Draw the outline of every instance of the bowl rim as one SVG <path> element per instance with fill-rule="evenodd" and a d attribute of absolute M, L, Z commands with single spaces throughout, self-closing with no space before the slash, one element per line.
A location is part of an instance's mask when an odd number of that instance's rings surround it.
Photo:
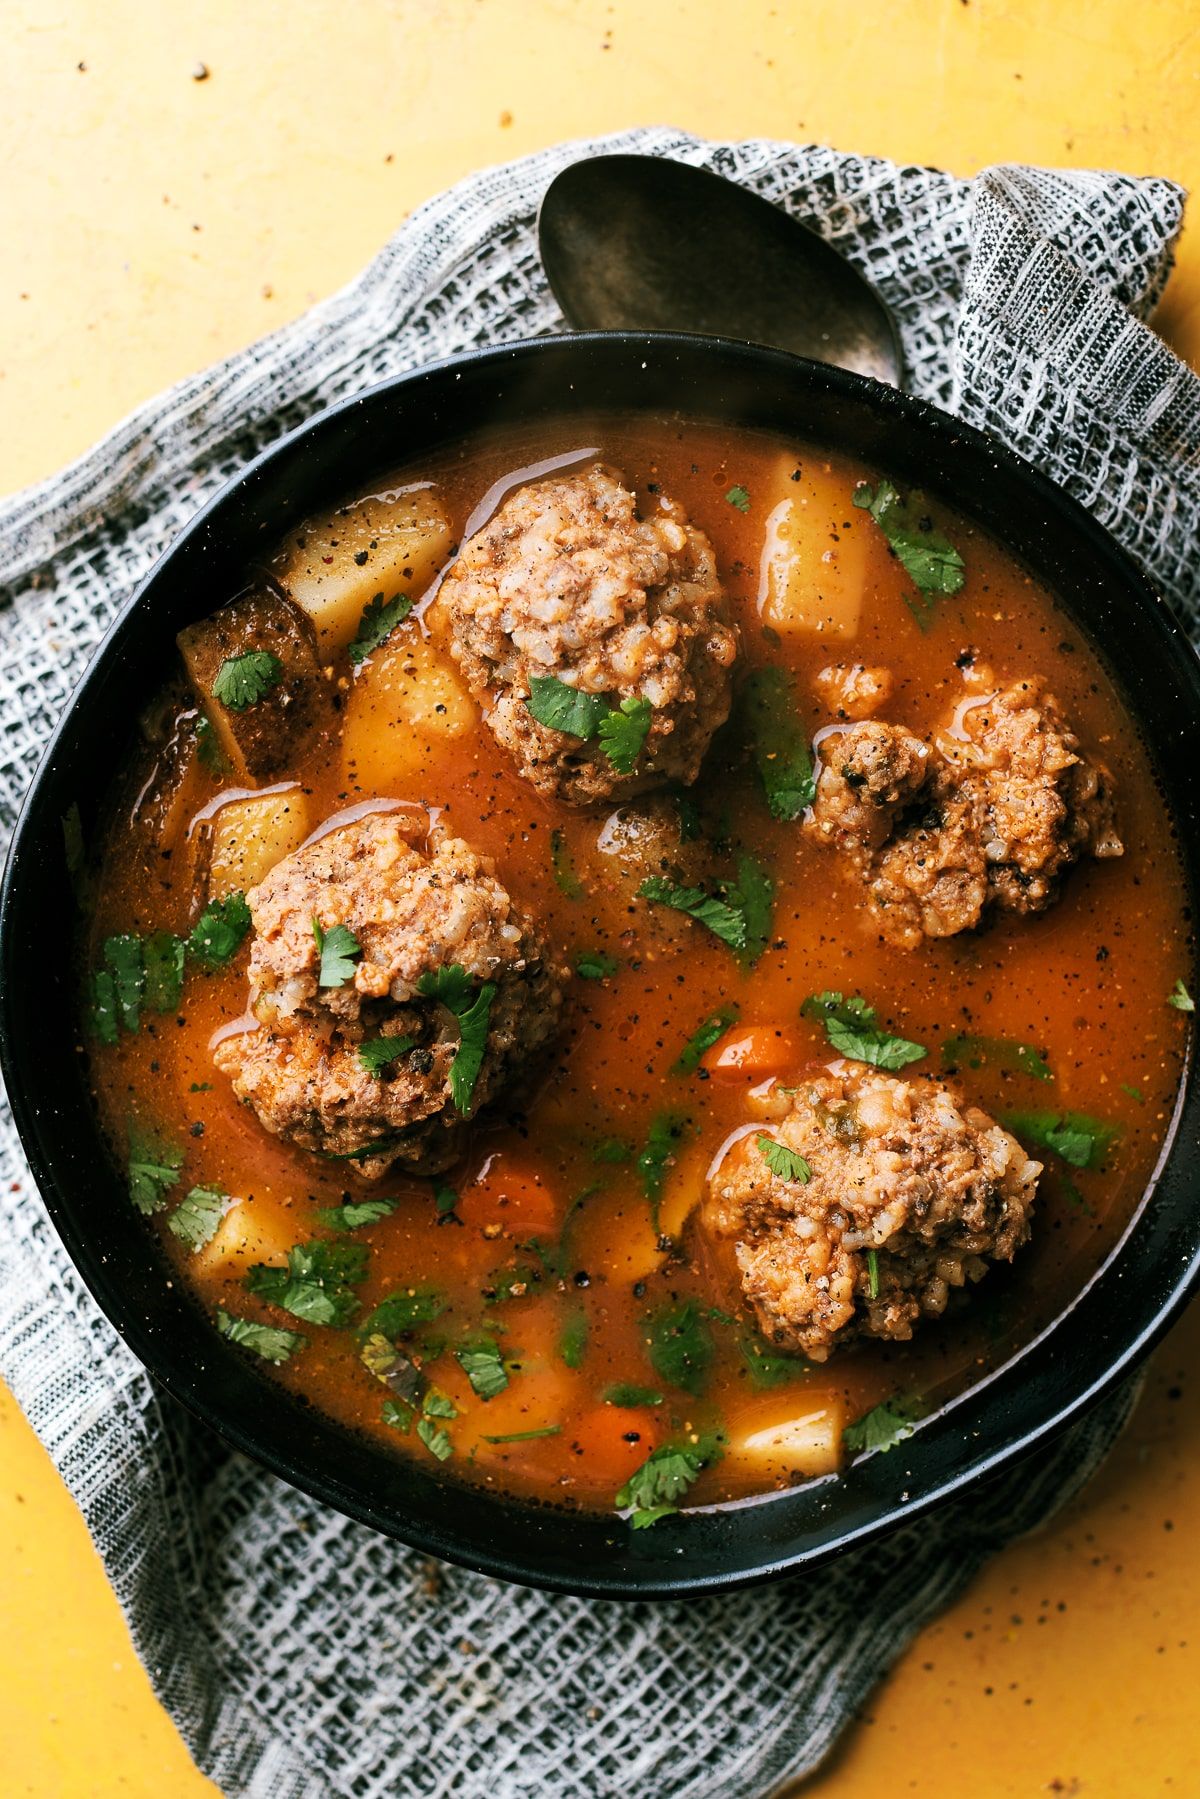
<path fill-rule="evenodd" d="M 271 442 L 218 488 L 170 541 L 104 633 L 44 749 L 21 806 L 0 885 L 0 1064 L 25 1156 L 57 1233 L 95 1302 L 153 1379 L 228 1444 L 313 1498 L 418 1550 L 511 1582 L 589 1597 L 642 1599 L 721 1591 L 759 1584 L 890 1533 L 1021 1458 L 1081 1416 L 1140 1362 L 1172 1323 L 1200 1281 L 1200 1222 L 1160 1304 L 1116 1350 L 1100 1355 L 1087 1381 L 1038 1418 L 1002 1432 L 991 1448 L 967 1454 L 968 1431 L 957 1467 L 949 1464 L 925 1487 L 888 1502 L 867 1484 L 864 1516 L 829 1540 L 755 1558 L 752 1565 L 698 1573 L 686 1567 L 688 1521 L 781 1505 L 790 1494 L 772 1493 L 688 1510 L 654 1531 L 665 1552 L 635 1571 L 557 1570 L 539 1567 L 536 1529 L 515 1552 L 486 1539 L 452 1540 L 435 1524 L 414 1523 L 341 1478 L 338 1468 L 299 1464 L 277 1432 L 251 1428 L 229 1413 L 217 1388 L 206 1390 L 183 1376 L 110 1275 L 105 1257 L 44 1151 L 37 1098 L 22 1058 L 13 995 L 22 973 L 11 924 L 23 878 L 23 854 L 41 830 L 57 756 L 123 642 L 142 628 L 142 603 L 181 554 L 265 471 L 386 396 L 460 378 L 465 371 L 519 371 L 532 360 L 575 355 L 708 359 L 718 365 L 747 366 L 875 410 L 905 415 L 933 438 L 984 456 L 1082 535 L 1113 574 L 1189 693 L 1193 720 L 1200 720 L 1200 664 L 1188 636 L 1160 592 L 1117 541 L 1076 499 L 1006 445 L 926 401 L 856 374 L 780 351 L 733 340 L 677 334 L 621 331 L 560 334 L 475 349 L 425 364 L 369 386 L 325 408 Z M 1198 1106 L 1194 1028 L 1189 1037 L 1174 1112 L 1154 1171 L 1125 1228 L 1081 1290 L 1020 1350 L 936 1414 L 946 1417 L 1042 1351 L 1101 1284 L 1111 1283 L 1180 1142 L 1180 1123 L 1190 1100 Z M 500 1505 L 527 1526 L 549 1510 L 510 1500 Z M 1200 854 L 1185 841 L 1180 850 L 1188 878 L 1196 885 Z M 703 406 L 680 406 L 681 416 L 704 419 Z M 1079 629 L 1103 657 L 1103 647 L 1078 618 Z M 874 1455 L 854 1468 L 868 1471 L 884 1459 Z M 627 398 L 612 410 L 638 410 Z"/>

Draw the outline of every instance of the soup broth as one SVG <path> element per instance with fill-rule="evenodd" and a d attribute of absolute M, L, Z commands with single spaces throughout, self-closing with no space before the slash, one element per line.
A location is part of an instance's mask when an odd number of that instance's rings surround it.
<path fill-rule="evenodd" d="M 923 594 L 861 492 L 879 493 L 880 474 L 813 446 L 680 421 L 600 417 L 479 438 L 379 479 L 377 509 L 291 534 L 273 565 L 246 574 L 278 606 L 307 584 L 300 628 L 316 639 L 322 701 L 283 767 L 246 772 L 178 677 L 158 697 L 112 806 L 85 953 L 93 1017 L 91 1072 L 105 1126 L 177 1274 L 275 1379 L 399 1455 L 442 1460 L 446 1477 L 555 1502 L 607 1509 L 654 1452 L 694 1449 L 681 1486 L 657 1489 L 663 1504 L 716 1502 L 835 1472 L 853 1454 L 893 1438 L 1021 1349 L 1082 1286 L 1130 1220 L 1163 1148 L 1180 1079 L 1188 1019 L 1167 1000 L 1190 966 L 1183 876 L 1152 761 L 1099 658 L 1049 594 L 980 530 L 937 503 L 933 523 L 963 559 L 958 591 Z M 886 940 L 843 858 L 812 840 L 798 816 L 773 816 L 739 699 L 680 802 L 679 831 L 702 847 L 708 896 L 774 889 L 760 941 L 738 948 L 688 912 L 640 897 L 614 854 L 614 815 L 642 799 L 568 807 L 534 788 L 495 739 L 448 651 L 437 580 L 490 509 L 557 458 L 569 469 L 599 458 L 619 471 L 649 515 L 667 493 L 711 542 L 740 642 L 736 695 L 764 671 L 783 671 L 802 737 L 828 758 L 845 667 L 887 670 L 891 692 L 876 714 L 926 740 L 938 721 L 1012 683 L 1041 676 L 1086 750 L 1110 770 L 1124 854 L 1073 866 L 1054 906 L 903 948 Z M 236 895 L 316 832 L 399 801 L 420 842 L 449 833 L 489 860 L 516 905 L 542 922 L 552 957 L 571 970 L 556 1032 L 508 1091 L 470 1120 L 458 1162 L 429 1178 L 393 1167 L 369 1182 L 354 1157 L 321 1156 L 269 1132 L 213 1063 L 214 1038 L 246 1028 L 248 934 L 229 958 L 184 949 L 210 901 Z M 781 1089 L 839 1054 L 815 995 L 861 996 L 883 1034 L 920 1048 L 901 1078 L 938 1085 L 1011 1127 L 1042 1164 L 1028 1243 L 900 1342 L 859 1336 L 821 1363 L 768 1340 L 743 1288 L 733 1254 L 696 1217 L 710 1173 L 749 1130 L 770 1138 Z M 401 561 L 373 593 L 342 587 L 347 555 L 370 576 L 398 502 L 410 521 L 433 499 L 448 522 L 426 569 Z M 155 970 L 184 966 L 180 997 L 154 1010 Z M 345 652 L 346 612 L 379 642 L 354 662 Z M 386 631 L 397 594 L 419 602 Z"/>

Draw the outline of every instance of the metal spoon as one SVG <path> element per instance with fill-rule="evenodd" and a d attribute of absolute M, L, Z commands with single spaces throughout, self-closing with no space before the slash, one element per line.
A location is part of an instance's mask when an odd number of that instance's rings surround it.
<path fill-rule="evenodd" d="M 569 323 L 576 329 L 627 329 L 716 335 L 780 348 L 901 386 L 903 362 L 895 326 L 883 301 L 857 270 L 817 234 L 750 190 L 710 172 L 658 156 L 609 155 L 573 164 L 554 179 L 543 196 L 538 221 L 540 251 L 552 291 Z"/>

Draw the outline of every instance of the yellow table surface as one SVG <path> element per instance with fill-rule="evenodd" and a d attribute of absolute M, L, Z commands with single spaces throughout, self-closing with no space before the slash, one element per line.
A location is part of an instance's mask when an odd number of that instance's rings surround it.
<path fill-rule="evenodd" d="M 969 173 L 992 160 L 1017 159 L 1160 173 L 1187 183 L 1200 175 L 1200 16 L 1188 0 L 889 0 L 399 0 L 171 0 L 0 0 L 0 491 L 53 471 L 154 390 L 283 322 L 354 274 L 416 203 L 468 171 L 565 137 L 656 121 L 708 134 L 822 141 Z M 1200 1314 L 1193 1312 L 1159 1350 L 1133 1428 L 1088 1493 L 1042 1534 L 998 1557 L 960 1604 L 916 1641 L 829 1766 L 804 1788 L 809 1799 L 871 1799 L 880 1794 L 1133 1796 L 1200 1792 L 1200 1392 Z M 11 1400 L 0 1392 L 0 1793 L 58 1799 L 189 1799 L 215 1790 L 195 1772 L 136 1660 L 100 1566 L 65 1490 Z M 1200 365 L 1200 228 L 1192 226 L 1157 324 L 1176 348 Z"/>

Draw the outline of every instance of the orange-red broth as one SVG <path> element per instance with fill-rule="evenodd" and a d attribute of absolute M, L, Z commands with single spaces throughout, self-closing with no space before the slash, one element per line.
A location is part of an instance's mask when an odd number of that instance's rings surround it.
<path fill-rule="evenodd" d="M 403 475 L 434 479 L 456 532 L 495 479 L 538 458 L 594 443 L 638 485 L 672 493 L 712 539 L 742 628 L 746 666 L 785 662 L 814 731 L 826 720 L 814 677 L 838 658 L 887 663 L 897 678 L 887 717 L 926 731 L 963 690 L 957 656 L 971 646 L 1001 680 L 1045 674 L 1076 727 L 1117 776 L 1124 859 L 1078 867 L 1051 913 L 903 953 L 879 944 L 834 859 L 767 815 L 752 771 L 717 742 L 699 787 L 705 822 L 768 864 L 778 885 L 772 944 L 749 973 L 704 928 L 681 920 L 674 946 L 639 955 L 646 906 L 605 895 L 594 842 L 604 818 L 554 808 L 518 779 L 482 724 L 441 748 L 406 741 L 388 712 L 388 672 L 413 640 L 411 624 L 355 676 L 344 662 L 335 677 L 376 713 L 371 769 L 343 768 L 338 732 L 313 745 L 296 770 L 317 821 L 373 793 L 440 806 L 444 823 L 495 859 L 501 879 L 569 951 L 603 949 L 621 964 L 612 979 L 574 982 L 561 1034 L 545 1066 L 475 1130 L 468 1159 L 446 1179 L 460 1193 L 456 1223 L 437 1222 L 431 1183 L 395 1178 L 369 1190 L 340 1164 L 290 1149 L 264 1131 L 211 1066 L 209 1038 L 245 1010 L 247 946 L 226 972 L 189 972 L 180 1019 L 156 1020 L 91 1057 L 97 1097 L 113 1139 L 123 1148 L 130 1119 L 165 1130 L 188 1150 L 182 1185 L 213 1183 L 239 1199 L 245 1245 L 228 1261 L 190 1253 L 156 1221 L 166 1253 L 206 1307 L 302 1329 L 308 1346 L 277 1372 L 281 1383 L 405 1455 L 428 1451 L 382 1422 L 383 1388 L 360 1363 L 355 1331 L 305 1326 L 243 1290 L 245 1269 L 319 1233 L 314 1210 L 375 1191 L 400 1200 L 395 1213 L 355 1236 L 371 1250 L 362 1312 L 399 1287 L 437 1287 L 448 1309 L 414 1338 L 433 1353 L 426 1373 L 458 1406 L 447 1473 L 481 1485 L 600 1507 L 655 1446 L 689 1431 L 721 1428 L 728 1450 L 691 1490 L 690 1503 L 709 1502 L 802 1479 L 787 1457 L 741 1453 L 748 1434 L 828 1409 L 836 1426 L 896 1392 L 940 1402 L 1013 1353 L 1078 1289 L 1125 1224 L 1153 1169 L 1179 1082 L 1187 1022 L 1164 1001 L 1185 964 L 1186 924 L 1174 834 L 1149 758 L 1097 658 L 1046 592 L 979 531 L 939 509 L 939 521 L 965 557 L 966 583 L 922 632 L 904 600 L 911 587 L 851 491 L 874 474 L 838 456 L 761 436 L 679 424 L 604 419 L 475 441 Z M 931 1049 L 915 1075 L 937 1074 L 941 1040 L 967 1030 L 1037 1045 L 1055 1074 L 1053 1085 L 989 1065 L 961 1070 L 960 1089 L 986 1108 L 1072 1108 L 1100 1116 L 1121 1131 L 1101 1170 L 1068 1170 L 1048 1156 L 1030 1243 L 1012 1271 L 994 1271 L 960 1311 L 901 1347 L 861 1345 L 763 1388 L 748 1367 L 735 1286 L 687 1222 L 716 1149 L 747 1116 L 747 1080 L 670 1071 L 691 1031 L 715 1008 L 735 1002 L 740 1024 L 778 1030 L 783 1062 L 827 1055 L 821 1027 L 799 1015 L 806 995 L 835 987 L 867 996 L 891 1028 Z M 186 826 L 223 784 L 196 765 L 161 842 L 128 808 L 155 768 L 149 749 L 129 772 L 106 844 L 91 950 L 111 931 L 187 930 L 195 914 Z M 795 468 L 810 561 L 848 552 L 863 587 L 855 636 L 764 634 L 757 603 L 768 516 Z M 667 1388 L 647 1360 L 648 1317 L 690 1298 L 706 1313 L 714 1360 L 698 1397 Z M 664 1111 L 686 1127 L 662 1194 L 661 1231 L 679 1240 L 677 1255 L 661 1254 L 636 1164 L 596 1161 L 595 1146 L 616 1137 L 637 1153 Z M 486 1403 L 475 1396 L 451 1351 L 487 1321 L 515 1369 L 506 1392 Z M 563 1279 L 545 1274 L 523 1297 L 487 1304 L 498 1270 L 537 1259 L 521 1246 L 533 1238 L 562 1256 Z M 584 892 L 568 898 L 552 875 L 551 833 L 558 830 Z M 662 1391 L 656 1407 L 616 1408 L 601 1397 L 616 1382 Z M 584 1323 L 587 1345 L 577 1369 L 562 1359 L 563 1332 Z M 484 1439 L 554 1425 L 557 1434 L 507 1446 Z M 745 513 L 725 497 L 737 485 L 750 495 Z"/>

